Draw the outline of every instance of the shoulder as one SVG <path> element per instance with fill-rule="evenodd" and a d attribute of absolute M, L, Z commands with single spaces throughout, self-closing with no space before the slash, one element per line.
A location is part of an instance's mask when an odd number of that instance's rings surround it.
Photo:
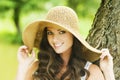
<path fill-rule="evenodd" d="M 90 73 L 90 75 L 87 80 L 104 80 L 104 77 L 100 69 L 97 65 L 93 64 L 91 64 L 88 70 Z"/>
<path fill-rule="evenodd" d="M 38 60 L 37 60 L 33 62 L 29 68 L 26 75 L 26 80 L 33 80 L 33 77 L 32 77 L 34 73 L 38 68 L 39 62 Z"/>

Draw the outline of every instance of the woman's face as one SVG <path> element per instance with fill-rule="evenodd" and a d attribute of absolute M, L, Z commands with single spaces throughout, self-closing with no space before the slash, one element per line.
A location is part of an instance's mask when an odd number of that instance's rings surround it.
<path fill-rule="evenodd" d="M 47 37 L 48 41 L 51 46 L 55 51 L 55 52 L 59 54 L 62 53 L 70 52 L 72 48 L 73 42 L 73 35 L 71 33 L 64 29 L 59 27 L 47 27 Z"/>

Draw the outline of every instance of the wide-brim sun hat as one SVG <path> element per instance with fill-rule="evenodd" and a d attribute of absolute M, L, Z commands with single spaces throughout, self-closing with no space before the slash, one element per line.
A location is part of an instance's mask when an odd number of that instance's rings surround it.
<path fill-rule="evenodd" d="M 38 20 L 34 21 L 27 25 L 24 31 L 23 30 L 22 38 L 25 46 L 26 45 L 28 48 L 30 52 L 34 47 L 35 47 L 39 49 L 39 47 L 42 37 L 45 37 L 41 35 L 43 35 L 43 30 L 44 32 L 45 27 L 50 26 L 62 27 L 63 28 L 67 30 L 71 33 L 80 41 L 82 45 L 81 46 L 82 50 L 82 54 L 80 54 L 81 58 L 85 59 L 92 62 L 98 60 L 100 56 L 101 52 L 101 51 L 95 48 L 94 48 L 88 44 L 85 40 L 85 39 L 82 38 L 80 33 L 79 30 L 79 21 L 77 16 L 75 12 L 71 8 L 64 6 L 57 6 L 53 8 L 48 11 L 48 14 L 47 14 L 45 19 L 43 20 Z"/>

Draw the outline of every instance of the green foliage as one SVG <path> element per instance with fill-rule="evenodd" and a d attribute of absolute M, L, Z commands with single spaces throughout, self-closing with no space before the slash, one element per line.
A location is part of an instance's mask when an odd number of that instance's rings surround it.
<path fill-rule="evenodd" d="M 6 11 L 10 9 L 15 7 L 15 3 L 9 0 L 0 0 L 0 11 Z"/>
<path fill-rule="evenodd" d="M 0 38 L 1 40 L 0 41 L 2 42 L 14 44 L 23 44 L 22 41 L 22 39 L 20 35 L 19 36 L 15 34 L 7 32 L 3 32 L 5 33 L 0 33 Z"/>
<path fill-rule="evenodd" d="M 23 6 L 22 10 L 23 12 L 28 13 L 32 11 L 36 11 L 38 12 L 41 11 L 39 12 L 46 11 L 52 7 L 54 6 L 61 5 L 65 5 L 65 0 L 30 0 Z"/>
<path fill-rule="evenodd" d="M 12 2 L 8 0 L 0 0 L 0 17 L 4 18 L 5 17 L 6 17 L 11 9 L 15 7 L 14 2 Z"/>
<path fill-rule="evenodd" d="M 93 18 L 95 13 L 96 13 L 98 6 L 99 8 L 100 2 L 102 0 L 68 0 L 68 4 L 67 5 L 74 9 L 80 17 Z"/>
<path fill-rule="evenodd" d="M 98 8 L 101 0 L 88 0 L 90 1 L 86 0 L 0 0 L 0 12 L 2 12 L 2 13 L 7 11 L 11 9 L 14 9 L 16 7 L 20 7 L 22 11 L 23 12 L 28 13 L 32 11 L 45 11 L 47 9 L 53 7 L 51 6 L 63 5 L 67 5 L 74 9 L 79 15 L 79 16 L 86 17 L 90 17 L 92 16 L 93 18 L 93 13 L 94 15 L 97 10 L 96 8 Z"/>

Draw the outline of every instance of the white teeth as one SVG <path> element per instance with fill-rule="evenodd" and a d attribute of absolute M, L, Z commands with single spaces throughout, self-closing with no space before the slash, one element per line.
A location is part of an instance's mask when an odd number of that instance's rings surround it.
<path fill-rule="evenodd" d="M 59 44 L 55 44 L 56 47 L 58 47 L 62 45 L 61 43 Z"/>

